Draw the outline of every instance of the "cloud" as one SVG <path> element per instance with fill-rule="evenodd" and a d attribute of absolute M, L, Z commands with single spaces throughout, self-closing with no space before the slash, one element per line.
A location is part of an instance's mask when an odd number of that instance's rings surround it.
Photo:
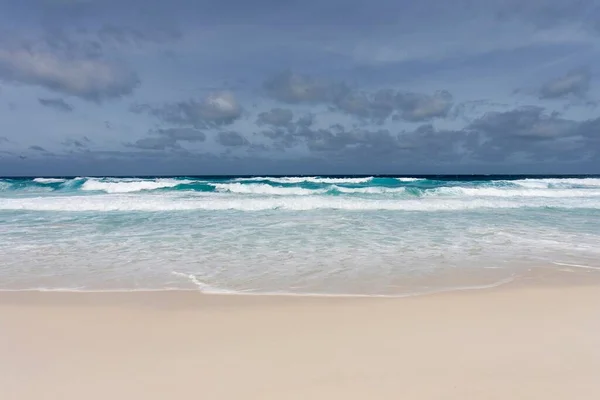
<path fill-rule="evenodd" d="M 46 152 L 48 151 L 44 148 L 40 146 L 36 145 L 33 145 L 28 148 L 31 150 L 32 150 L 40 152 Z"/>
<path fill-rule="evenodd" d="M 68 147 L 75 147 L 80 149 L 87 148 L 89 143 L 92 142 L 85 136 L 80 140 L 69 138 L 62 141 L 62 144 Z"/>
<path fill-rule="evenodd" d="M 200 102 L 193 99 L 175 103 L 170 103 L 158 106 L 154 106 L 147 104 L 137 104 L 132 106 L 129 110 L 135 113 L 147 113 L 160 119 L 166 122 L 181 125 L 190 125 L 196 128 L 208 128 L 221 126 L 230 124 L 241 117 L 243 111 L 234 94 L 229 91 L 218 91 L 210 94 Z"/>
<path fill-rule="evenodd" d="M 139 139 L 133 143 L 126 144 L 127 147 L 132 147 L 144 150 L 165 150 L 170 148 L 173 149 L 180 147 L 175 139 L 167 136 L 161 136 L 157 137 L 148 137 Z"/>
<path fill-rule="evenodd" d="M 205 133 L 196 129 L 190 128 L 170 128 L 166 129 L 158 129 L 156 133 L 163 135 L 172 139 L 176 141 L 201 142 L 205 141 L 206 137 Z"/>
<path fill-rule="evenodd" d="M 178 149 L 183 149 L 179 143 L 180 142 L 202 142 L 206 140 L 206 136 L 204 132 L 191 128 L 168 128 L 164 129 L 150 130 L 151 136 L 140 139 L 133 143 L 125 144 L 129 147 L 133 147 L 145 150 L 155 150 Z"/>
<path fill-rule="evenodd" d="M 597 148 L 600 155 L 600 117 L 596 118 L 587 120 L 580 123 L 577 130 L 577 133 L 582 136 L 587 138 L 593 143 L 597 144 L 596 148 Z"/>
<path fill-rule="evenodd" d="M 401 117 L 408 121 L 427 121 L 436 118 L 446 117 L 453 104 L 453 96 L 447 91 L 443 90 L 436 92 L 432 95 L 413 93 L 398 93 L 396 98 L 398 107 L 401 111 Z"/>
<path fill-rule="evenodd" d="M 345 94 L 349 89 L 346 85 L 312 77 L 311 76 L 294 73 L 290 71 L 286 71 L 269 78 L 264 82 L 263 87 L 267 95 L 272 98 L 279 101 L 292 104 L 303 103 L 323 103 L 332 102 Z"/>
<path fill-rule="evenodd" d="M 393 115 L 397 120 L 401 119 L 412 122 L 420 122 L 429 121 L 435 118 L 446 118 L 453 105 L 453 97 L 447 90 L 440 90 L 431 95 L 387 89 L 381 89 L 373 92 L 357 90 L 342 82 L 335 82 L 285 71 L 267 80 L 263 85 L 268 96 L 276 100 L 289 104 L 302 103 L 324 104 L 329 105 L 331 110 L 337 110 L 367 121 L 382 124 Z M 262 113 L 259 117 L 258 122 L 264 124 L 271 124 L 267 121 L 283 117 L 282 110 L 278 108 L 276 112 Z M 288 112 L 285 117 L 291 119 Z"/>
<path fill-rule="evenodd" d="M 480 139 L 474 157 L 480 160 L 490 162 L 499 162 L 512 159 L 516 157 L 534 161 L 585 160 L 591 152 L 597 152 L 591 144 L 582 134 L 582 130 L 587 122 L 564 119 L 557 112 L 547 113 L 542 107 L 528 106 L 505 112 L 491 112 L 472 122 L 466 129 L 476 133 Z"/>
<path fill-rule="evenodd" d="M 7 82 L 38 86 L 60 93 L 77 97 L 91 101 L 98 102 L 130 95 L 140 82 L 137 75 L 120 65 L 96 58 L 54 53 L 48 49 L 22 48 L 0 48 L 0 80 Z"/>
<path fill-rule="evenodd" d="M 62 99 L 63 98 L 39 98 L 38 100 L 40 104 L 46 107 L 52 108 L 58 111 L 65 112 L 71 112 L 73 111 L 73 107 Z"/>
<path fill-rule="evenodd" d="M 372 94 L 355 91 L 351 91 L 344 96 L 336 100 L 334 104 L 337 109 L 351 115 L 378 123 L 383 123 L 397 108 L 397 94 L 392 90 L 380 90 Z"/>
<path fill-rule="evenodd" d="M 217 142 L 223 146 L 228 147 L 240 147 L 249 145 L 249 141 L 243 136 L 237 132 L 231 131 L 224 132 L 219 132 L 217 136 Z"/>
<path fill-rule="evenodd" d="M 431 95 L 417 93 L 397 91 L 390 89 L 383 89 L 370 93 L 353 91 L 338 99 L 334 104 L 338 109 L 352 115 L 378 123 L 383 123 L 394 114 L 394 119 L 398 120 L 402 119 L 411 122 L 418 122 L 429 121 L 435 118 L 446 118 L 453 105 L 453 96 L 447 91 L 438 91 Z"/>
<path fill-rule="evenodd" d="M 563 76 L 551 80 L 547 82 L 541 87 L 539 95 L 541 99 L 552 99 L 568 97 L 569 95 L 580 97 L 584 96 L 590 90 L 591 76 L 590 71 L 584 70 L 579 70 L 577 71 L 572 71 Z"/>
<path fill-rule="evenodd" d="M 505 112 L 490 112 L 470 124 L 467 128 L 486 135 L 493 138 L 522 138 L 536 140 L 544 140 L 571 135 L 577 133 L 576 129 L 578 125 L 575 121 L 567 120 L 561 118 L 555 113 L 548 115 L 543 108 L 535 106 L 528 106 Z"/>
<path fill-rule="evenodd" d="M 548 112 L 540 107 L 526 106 L 503 112 L 488 112 L 461 129 L 440 129 L 429 123 L 421 125 L 414 129 L 398 132 L 388 129 L 377 129 L 351 128 L 338 124 L 316 129 L 309 126 L 299 126 L 295 123 L 261 132 L 263 136 L 271 140 L 274 149 L 283 151 L 304 147 L 316 156 L 339 162 L 371 165 L 375 163 L 423 165 L 436 165 L 448 163 L 456 163 L 462 165 L 505 162 L 512 160 L 535 162 L 584 160 L 600 155 L 600 118 L 586 121 L 577 121 L 563 118 L 557 112 Z"/>
<path fill-rule="evenodd" d="M 112 24 L 105 24 L 98 30 L 98 38 L 103 44 L 112 43 L 123 45 L 129 45 L 140 46 L 146 43 L 163 44 L 171 42 L 182 38 L 182 33 L 174 27 L 165 27 L 153 26 L 152 29 L 141 29 L 130 27 L 120 26 Z"/>
<path fill-rule="evenodd" d="M 268 125 L 278 127 L 286 126 L 292 122 L 293 118 L 293 113 L 290 109 L 274 108 L 268 111 L 258 114 L 257 120 L 256 122 L 258 126 L 264 125 Z"/>

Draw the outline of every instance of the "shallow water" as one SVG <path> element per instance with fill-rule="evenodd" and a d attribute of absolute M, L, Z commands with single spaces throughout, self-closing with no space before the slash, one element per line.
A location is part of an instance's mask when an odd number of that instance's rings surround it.
<path fill-rule="evenodd" d="M 469 285 L 487 285 L 508 280 L 514 273 L 532 267 L 561 265 L 593 271 L 600 268 L 600 178 L 446 177 L 415 178 L 367 177 L 295 177 L 211 178 L 182 177 L 174 178 L 72 178 L 0 179 L 0 289 L 123 290 L 197 288 L 207 292 L 352 294 L 389 295 L 433 288 L 442 290 Z"/>

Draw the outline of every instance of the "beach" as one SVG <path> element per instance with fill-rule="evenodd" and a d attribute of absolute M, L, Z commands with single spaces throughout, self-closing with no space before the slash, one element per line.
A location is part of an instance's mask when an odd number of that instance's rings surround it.
<path fill-rule="evenodd" d="M 594 277 L 576 271 L 517 281 L 497 288 L 442 293 L 401 298 L 374 298 L 208 295 L 192 291 L 173 291 L 110 293 L 0 292 L 0 398 L 5 400 L 54 399 L 368 399 L 591 399 L 600 397 L 600 305 L 600 287 Z"/>

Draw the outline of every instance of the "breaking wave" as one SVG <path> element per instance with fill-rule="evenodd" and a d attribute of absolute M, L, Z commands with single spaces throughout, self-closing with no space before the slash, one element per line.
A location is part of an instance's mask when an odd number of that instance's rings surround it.
<path fill-rule="evenodd" d="M 600 178 L 546 178 L 466 180 L 435 178 L 391 177 L 285 177 L 209 178 L 176 177 L 170 178 L 120 178 L 79 177 L 65 178 L 0 179 L 0 210 L 74 211 L 142 211 L 183 210 L 309 210 L 328 209 L 351 210 L 391 210 L 424 211 L 465 210 L 488 208 L 533 208 L 600 209 Z"/>

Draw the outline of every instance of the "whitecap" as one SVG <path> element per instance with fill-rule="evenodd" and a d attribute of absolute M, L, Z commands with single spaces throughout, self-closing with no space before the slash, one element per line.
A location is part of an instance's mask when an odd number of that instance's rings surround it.
<path fill-rule="evenodd" d="M 141 180 L 137 179 L 117 179 L 105 180 L 90 178 L 85 181 L 81 187 L 81 190 L 88 191 L 102 191 L 108 193 L 126 193 L 160 189 L 163 188 L 169 188 L 188 183 L 192 181 L 169 179 Z"/>
<path fill-rule="evenodd" d="M 36 178 L 32 180 L 37 183 L 46 184 L 59 183 L 63 183 L 67 181 L 66 179 L 54 178 Z"/>

